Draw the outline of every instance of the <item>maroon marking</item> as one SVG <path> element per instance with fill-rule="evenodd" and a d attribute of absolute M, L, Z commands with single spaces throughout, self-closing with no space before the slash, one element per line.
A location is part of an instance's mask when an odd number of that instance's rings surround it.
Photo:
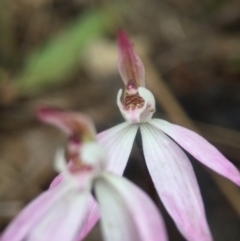
<path fill-rule="evenodd" d="M 130 109 L 138 109 L 143 107 L 145 102 L 143 98 L 139 96 L 138 92 L 137 94 L 131 95 L 126 94 L 126 96 L 124 100 L 124 103 L 123 104 L 125 109 L 129 110 Z"/>

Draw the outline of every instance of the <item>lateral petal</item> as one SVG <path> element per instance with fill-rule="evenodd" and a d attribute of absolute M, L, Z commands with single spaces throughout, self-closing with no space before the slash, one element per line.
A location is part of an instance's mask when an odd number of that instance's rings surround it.
<path fill-rule="evenodd" d="M 76 240 L 79 241 L 83 240 L 93 228 L 96 224 L 99 219 L 100 215 L 99 208 L 97 203 L 93 197 L 91 195 L 86 206 L 86 209 L 87 211 L 83 221 L 82 227 L 78 229 L 80 230 L 80 231 Z"/>
<path fill-rule="evenodd" d="M 215 147 L 202 137 L 196 133 L 190 130 L 180 126 L 172 124 L 166 121 L 162 120 L 155 119 L 149 122 L 149 123 L 161 130 L 171 137 L 173 139 L 183 148 L 199 161 L 216 172 L 220 174 L 229 179 L 239 186 L 240 186 L 240 173 L 238 169 L 218 151 Z"/>
<path fill-rule="evenodd" d="M 130 125 L 129 123 L 125 122 L 102 132 L 97 135 L 98 142 L 102 145 L 107 152 L 108 155 L 107 170 L 112 172 L 116 174 L 122 175 L 123 172 L 125 168 L 131 151 L 136 134 L 137 131 L 139 126 L 137 125 Z"/>
<path fill-rule="evenodd" d="M 26 207 L 10 224 L 3 233 L 1 237 L 1 241 L 23 241 L 28 234 L 33 230 L 35 226 L 39 224 L 46 214 L 54 207 L 55 203 L 59 201 L 69 190 L 69 185 L 64 185 L 48 190 L 35 199 L 28 205 Z"/>
<path fill-rule="evenodd" d="M 89 192 L 76 192 L 76 190 L 73 190 L 62 197 L 60 201 L 58 201 L 45 217 L 41 221 L 31 232 L 28 236 L 27 240 L 42 241 L 56 240 L 61 241 L 72 241 L 76 240 L 77 235 L 78 231 L 82 224 L 83 218 L 85 216 L 86 210 L 87 201 L 90 194 Z"/>
<path fill-rule="evenodd" d="M 106 173 L 100 177 L 96 179 L 94 188 L 98 202 L 100 207 L 101 217 L 100 221 L 104 238 L 107 241 L 149 241 L 166 241 L 167 237 L 164 223 L 157 208 L 150 198 L 140 189 L 125 178 Z"/>
<path fill-rule="evenodd" d="M 211 241 L 212 239 L 206 220 L 202 199 L 194 172 L 190 162 L 186 155 L 173 141 L 158 129 L 149 124 L 145 124 L 140 127 L 142 138 L 145 160 L 156 189 L 165 207 L 177 226 L 179 230 L 186 239 L 190 241 Z"/>

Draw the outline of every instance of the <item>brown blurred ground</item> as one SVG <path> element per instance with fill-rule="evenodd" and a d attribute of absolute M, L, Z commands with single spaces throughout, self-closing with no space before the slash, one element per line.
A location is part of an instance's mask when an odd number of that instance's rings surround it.
<path fill-rule="evenodd" d="M 122 84 L 116 68 L 117 50 L 116 34 L 119 26 L 126 30 L 136 43 L 142 43 L 135 47 L 140 53 L 143 47 L 148 54 L 151 63 L 157 70 L 174 95 L 204 136 L 218 147 L 236 166 L 240 167 L 240 96 L 240 1 L 213 1 L 175 0 L 156 0 L 126 1 L 124 6 L 114 5 L 112 11 L 116 17 L 113 21 L 113 26 L 100 34 L 92 43 L 84 47 L 83 61 L 79 60 L 67 75 L 54 81 L 50 81 L 36 91 L 29 90 L 21 92 L 19 83 L 24 72 L 28 57 L 38 49 L 44 47 L 50 40 L 67 31 L 69 25 L 90 10 L 97 11 L 111 4 L 111 1 L 65 0 L 19 0 L 1 0 L 0 5 L 0 152 L 0 223 L 1 229 L 18 213 L 27 202 L 47 188 L 55 174 L 52 169 L 52 161 L 56 148 L 66 142 L 66 137 L 57 130 L 41 123 L 34 118 L 34 108 L 40 104 L 46 104 L 84 112 L 92 117 L 100 131 L 124 121 L 116 107 L 116 94 Z M 200 164 L 193 160 L 193 162 L 205 203 L 210 226 L 216 241 L 240 240 L 240 223 L 237 211 L 232 208 Z M 139 150 L 135 148 L 126 172 L 126 176 L 147 190 L 144 166 Z M 168 224 L 170 240 L 183 240 L 164 210 L 163 212 Z M 168 118 L 160 104 L 155 116 Z M 99 240 L 99 232 L 96 230 L 88 240 Z M 62 55 L 63 65 L 65 60 Z"/>

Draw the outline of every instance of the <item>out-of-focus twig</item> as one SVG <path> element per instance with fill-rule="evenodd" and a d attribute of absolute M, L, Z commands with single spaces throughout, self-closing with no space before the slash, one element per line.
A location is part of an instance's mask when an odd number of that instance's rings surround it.
<path fill-rule="evenodd" d="M 240 148 L 240 132 L 235 130 L 233 130 L 223 127 L 213 125 L 199 122 L 195 122 L 195 124 L 202 133 L 206 136 L 208 135 L 209 137 L 208 139 L 211 141 L 216 142 L 220 144 L 229 145 L 236 148 Z"/>
<path fill-rule="evenodd" d="M 167 114 L 170 120 L 177 124 L 184 126 L 197 132 L 199 132 L 194 124 L 183 109 L 172 93 L 156 70 L 145 52 L 143 55 L 143 61 L 148 74 L 148 86 L 150 90 L 155 94 L 156 99 L 163 108 Z M 223 177 L 215 173 L 207 168 L 207 170 L 219 188 L 236 211 L 240 216 L 240 193 L 237 187 L 229 181 Z"/>
<path fill-rule="evenodd" d="M 194 122 L 194 123 L 200 131 L 203 136 L 208 140 L 218 147 L 224 153 L 235 161 L 239 163 L 240 163 L 240 132 L 235 130 L 232 130 L 227 128 L 209 124 L 198 122 Z"/>

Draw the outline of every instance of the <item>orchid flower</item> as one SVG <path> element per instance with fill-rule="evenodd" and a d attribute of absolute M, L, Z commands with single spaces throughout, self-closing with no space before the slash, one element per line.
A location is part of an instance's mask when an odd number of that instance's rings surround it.
<path fill-rule="evenodd" d="M 190 241 L 211 241 L 212 237 L 207 224 L 205 214 L 203 203 L 197 181 L 191 163 L 186 155 L 179 146 L 183 148 L 199 161 L 208 167 L 240 186 L 240 171 L 230 162 L 212 145 L 199 135 L 183 127 L 158 119 L 152 119 L 152 116 L 155 111 L 155 100 L 153 95 L 145 86 L 145 72 L 143 64 L 135 51 L 131 42 L 126 34 L 122 31 L 119 32 L 119 53 L 118 68 L 125 86 L 124 91 L 119 90 L 117 97 L 117 104 L 126 122 L 103 132 L 99 134 L 98 138 L 101 144 L 103 144 L 111 156 L 109 166 L 111 171 L 121 172 L 125 167 L 137 129 L 140 128 L 142 138 L 143 148 L 146 163 L 157 192 L 168 212 L 174 221 L 179 230 L 186 239 Z M 121 165 L 117 160 L 121 160 Z"/>
<path fill-rule="evenodd" d="M 163 203 L 166 209 L 174 221 L 177 227 L 184 237 L 189 241 L 211 241 L 212 237 L 207 223 L 202 199 L 196 178 L 191 164 L 187 156 L 180 147 L 184 149 L 199 161 L 219 174 L 229 179 L 240 186 L 240 174 L 237 168 L 222 155 L 218 150 L 202 137 L 192 131 L 180 126 L 172 124 L 164 120 L 151 118 L 155 110 L 155 100 L 153 95 L 145 86 L 145 72 L 143 64 L 135 51 L 131 42 L 126 34 L 122 31 L 119 32 L 119 54 L 118 67 L 125 86 L 124 91 L 119 90 L 117 97 L 117 104 L 126 122 L 125 122 L 98 134 L 98 140 L 101 144 L 108 151 L 109 157 L 107 165 L 107 169 L 112 172 L 122 175 L 129 157 L 130 153 L 137 131 L 139 128 L 142 136 L 143 149 L 145 160 L 157 192 Z M 99 217 L 98 205 L 93 201 L 88 203 L 89 211 L 85 218 L 85 224 L 80 231 L 79 240 L 82 240 L 95 224 Z M 44 120 L 53 124 L 57 125 L 64 130 L 67 124 L 61 116 L 45 116 Z M 51 187 L 58 185 L 62 180 L 61 174 L 52 182 Z M 77 130 L 71 127 L 67 133 L 72 137 Z"/>
<path fill-rule="evenodd" d="M 47 241 L 51 240 L 66 241 L 78 241 L 78 232 L 84 224 L 84 218 L 88 212 L 87 207 L 89 200 L 94 200 L 90 191 L 93 191 L 98 202 L 101 215 L 101 219 L 100 223 L 104 239 L 107 241 L 167 241 L 166 231 L 161 217 L 156 207 L 148 196 L 135 185 L 126 179 L 122 177 L 114 175 L 106 171 L 106 154 L 102 147 L 96 141 L 94 127 L 90 119 L 82 115 L 77 115 L 77 136 L 69 141 L 72 143 L 67 151 L 67 159 L 71 160 L 70 165 L 67 165 L 64 151 L 62 149 L 58 151 L 55 159 L 55 169 L 61 173 L 62 181 L 60 184 L 46 191 L 30 203 L 13 221 L 5 231 L 1 237 L 1 241 Z M 65 114 L 57 110 L 46 109 L 42 112 L 50 112 L 60 116 Z M 68 118 L 71 114 L 64 119 L 68 122 L 65 127 L 75 124 Z"/>

